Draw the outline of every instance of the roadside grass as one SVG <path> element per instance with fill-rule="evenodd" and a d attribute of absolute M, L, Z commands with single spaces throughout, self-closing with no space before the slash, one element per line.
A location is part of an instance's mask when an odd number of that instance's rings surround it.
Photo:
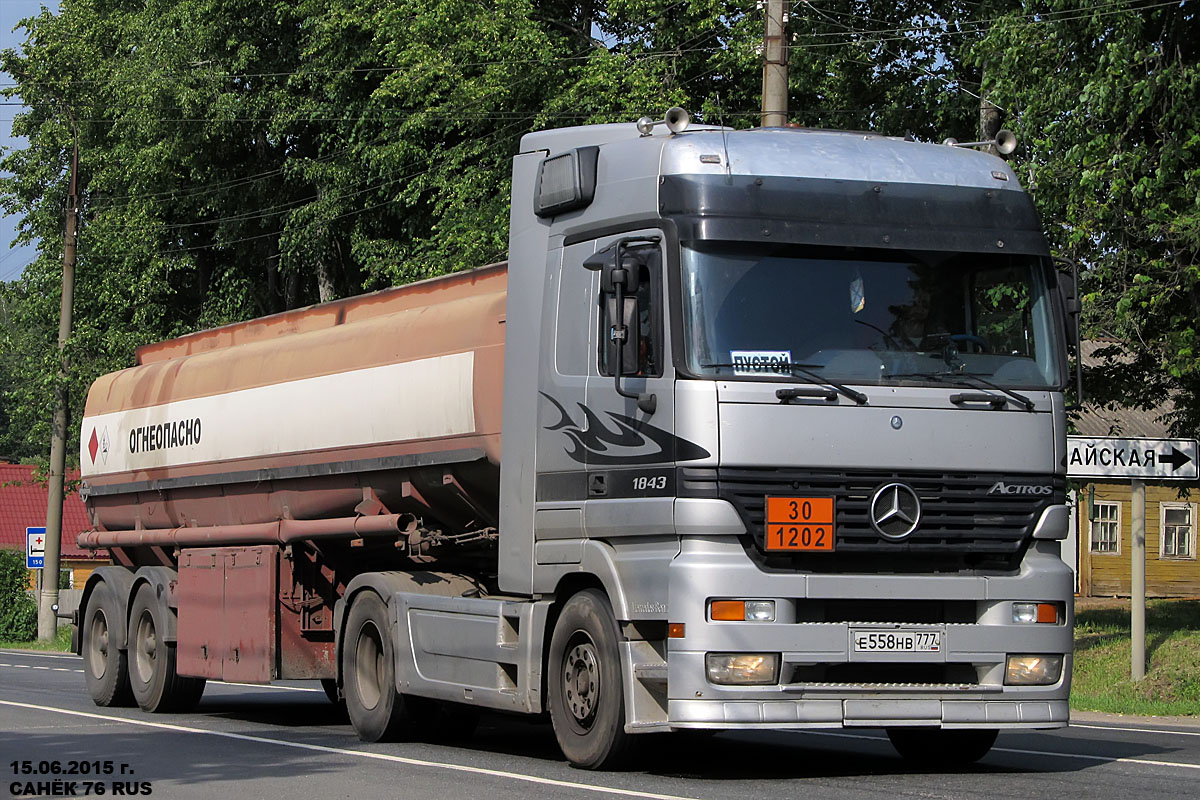
<path fill-rule="evenodd" d="M 1146 646 L 1148 661 L 1145 680 L 1135 683 L 1131 680 L 1130 611 L 1128 601 L 1077 604 L 1075 628 L 1075 654 L 1071 705 L 1073 709 L 1133 715 L 1172 715 L 1191 716 L 1200 715 L 1200 599 L 1182 600 L 1151 600 L 1147 603 L 1146 626 Z"/>
<path fill-rule="evenodd" d="M 71 639 L 71 627 L 67 625 L 58 627 L 55 638 L 49 642 L 35 641 L 8 641 L 0 640 L 0 648 L 66 652 L 70 651 Z"/>

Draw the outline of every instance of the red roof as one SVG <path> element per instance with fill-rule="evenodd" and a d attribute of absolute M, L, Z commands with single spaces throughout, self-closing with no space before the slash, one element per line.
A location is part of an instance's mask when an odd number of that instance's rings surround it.
<path fill-rule="evenodd" d="M 45 526 L 48 492 L 46 486 L 33 480 L 34 465 L 0 464 L 0 548 L 24 550 L 26 543 L 26 528 Z M 65 497 L 63 512 L 62 558 L 104 558 L 107 554 L 102 551 L 83 551 L 76 543 L 77 534 L 92 528 L 83 503 L 78 494 L 72 493 Z M 68 473 L 68 479 L 78 480 L 78 473 Z"/>

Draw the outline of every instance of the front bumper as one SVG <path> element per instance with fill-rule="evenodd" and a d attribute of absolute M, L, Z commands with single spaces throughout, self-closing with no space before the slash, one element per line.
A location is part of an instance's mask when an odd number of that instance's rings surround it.
<path fill-rule="evenodd" d="M 932 726 L 946 727 L 1053 728 L 1067 725 L 1071 665 L 1073 580 L 1069 569 L 1056 554 L 1057 542 L 1034 542 L 1018 574 L 998 575 L 856 575 L 768 572 L 753 563 L 735 537 L 685 537 L 680 554 L 670 565 L 670 621 L 685 623 L 685 637 L 667 641 L 667 718 L 672 728 L 762 728 Z M 759 686 L 716 685 L 708 681 L 704 658 L 711 652 L 780 653 L 779 683 Z M 941 634 L 938 653 L 857 653 L 851 643 L 852 630 L 935 630 Z M 1004 686 L 1006 658 L 1018 654 L 1062 655 L 1064 667 L 1057 683 L 1046 686 Z M 776 622 L 711 622 L 707 618 L 708 601 L 713 598 L 769 598 L 777 601 Z M 947 601 L 970 610 L 974 619 L 915 623 L 887 619 L 888 603 Z M 812 608 L 814 601 L 876 601 L 874 618 L 839 621 L 797 621 L 797 609 Z M 1062 603 L 1063 617 L 1058 624 L 1012 624 L 1012 603 L 1024 600 Z M 911 674 L 913 670 L 954 677 L 943 680 L 904 681 L 888 679 L 890 674 Z M 852 680 L 812 679 L 827 670 L 831 676 L 866 675 Z"/>

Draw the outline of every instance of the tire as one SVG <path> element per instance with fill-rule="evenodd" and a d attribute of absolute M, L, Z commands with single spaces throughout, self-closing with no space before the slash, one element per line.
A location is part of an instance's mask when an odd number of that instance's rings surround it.
<path fill-rule="evenodd" d="M 339 692 L 336 679 L 321 679 L 320 684 L 328 699 L 335 705 L 343 705 L 343 698 L 339 696 Z"/>
<path fill-rule="evenodd" d="M 115 633 L 123 627 L 124 619 L 117 597 L 109 584 L 102 581 L 95 586 L 89 597 L 80 632 L 85 679 L 90 696 L 97 706 L 106 707 L 132 706 L 134 702 L 129 679 L 127 652 L 117 647 Z"/>
<path fill-rule="evenodd" d="M 167 615 L 172 613 L 163 600 L 158 599 L 153 585 L 144 583 L 136 591 L 130 612 L 128 642 L 129 675 L 133 696 L 142 710 L 152 713 L 187 711 L 197 704 L 205 688 L 205 679 L 180 677 L 176 671 L 176 645 L 164 640 L 162 635 L 167 631 Z"/>
<path fill-rule="evenodd" d="M 887 728 L 887 735 L 896 751 L 907 760 L 923 765 L 934 766 L 964 766 L 974 763 L 986 755 L 996 741 L 998 731 L 994 729 L 947 729 L 920 727 Z"/>
<path fill-rule="evenodd" d="M 624 730 L 625 718 L 623 683 L 619 653 L 620 633 L 608 600 L 601 592 L 590 588 L 571 597 L 564 606 L 555 625 L 550 646 L 547 676 L 551 720 L 560 749 L 573 766 L 585 769 L 612 769 L 621 765 L 628 755 L 631 738 Z"/>
<path fill-rule="evenodd" d="M 394 645 L 389 629 L 387 607 L 378 595 L 369 590 L 355 596 L 348 616 L 342 657 L 343 693 L 351 722 L 360 739 L 369 742 L 395 741 L 410 734 L 414 726 L 412 716 L 403 696 L 396 690 Z"/>

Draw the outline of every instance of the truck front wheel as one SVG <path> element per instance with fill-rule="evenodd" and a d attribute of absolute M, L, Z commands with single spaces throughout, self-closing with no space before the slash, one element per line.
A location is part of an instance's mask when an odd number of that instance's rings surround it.
<path fill-rule="evenodd" d="M 346 626 L 346 636 L 342 654 L 343 693 L 351 722 L 360 739 L 370 742 L 395 741 L 411 729 L 411 717 L 404 698 L 396 689 L 394 645 L 390 634 L 386 604 L 374 592 L 366 591 L 357 595 L 351 606 Z"/>
<path fill-rule="evenodd" d="M 117 648 L 118 634 L 123 624 L 123 619 L 117 598 L 109 584 L 102 581 L 96 585 L 90 594 L 83 618 L 81 633 L 81 651 L 83 655 L 85 678 L 89 693 L 96 705 L 103 707 L 116 707 L 133 705 L 133 698 L 130 685 L 126 651 Z"/>
<path fill-rule="evenodd" d="M 887 728 L 887 735 L 896 751 L 907 760 L 926 765 L 951 766 L 961 766 L 973 763 L 985 756 L 994 744 L 998 734 L 998 730 L 964 729 L 946 729 L 922 727 Z"/>
<path fill-rule="evenodd" d="M 163 600 L 156 596 L 155 588 L 145 582 L 137 589 L 131 609 L 128 641 L 129 645 L 130 681 L 133 694 L 140 708 L 151 713 L 189 710 L 197 704 L 205 688 L 205 679 L 180 677 L 176 670 L 176 645 L 164 639 L 167 628 L 167 615 L 172 613 Z"/>
<path fill-rule="evenodd" d="M 627 754 L 631 737 L 624 731 L 625 717 L 623 685 L 619 654 L 620 633 L 608 600 L 601 592 L 589 588 L 569 598 L 557 620 L 551 640 L 548 668 L 548 688 L 551 720 L 561 751 L 574 766 L 589 769 L 609 769 L 619 765 Z"/>

